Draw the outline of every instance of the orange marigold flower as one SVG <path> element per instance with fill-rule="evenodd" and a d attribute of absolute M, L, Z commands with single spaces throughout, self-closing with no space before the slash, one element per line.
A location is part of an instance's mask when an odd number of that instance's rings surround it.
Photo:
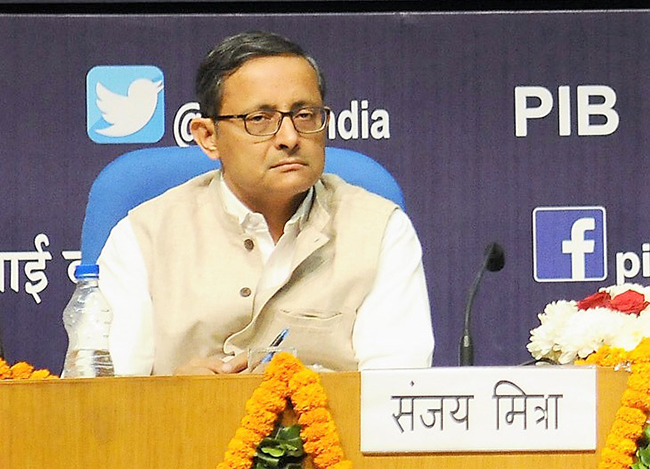
<path fill-rule="evenodd" d="M 299 416 L 298 422 L 299 422 L 301 426 L 308 426 L 313 424 L 317 422 L 326 422 L 332 420 L 332 416 L 328 409 L 324 407 L 319 407 L 305 412 Z"/>
<path fill-rule="evenodd" d="M 9 379 L 11 376 L 11 371 L 9 366 L 7 362 L 2 358 L 0 358 L 0 379 Z"/>
<path fill-rule="evenodd" d="M 243 458 L 237 455 L 230 452 L 226 452 L 224 463 L 226 468 L 231 469 L 249 469 L 252 465 L 252 456 L 249 458 Z"/>
<path fill-rule="evenodd" d="M 327 404 L 327 397 L 324 390 L 321 385 L 317 383 L 313 383 L 305 386 L 294 391 L 290 398 L 294 406 L 295 411 L 299 414 L 320 407 L 325 407 Z"/>
<path fill-rule="evenodd" d="M 585 360 L 586 363 L 591 364 L 599 364 L 603 357 L 609 354 L 611 349 L 608 345 L 604 345 L 594 352 L 589 355 Z"/>
<path fill-rule="evenodd" d="M 646 419 L 646 415 L 642 410 L 625 406 L 621 406 L 618 410 L 615 418 L 631 424 L 637 426 L 644 426 Z"/>
<path fill-rule="evenodd" d="M 647 337 L 642 340 L 632 352 L 630 352 L 630 362 L 635 363 L 650 362 L 650 337 Z"/>
<path fill-rule="evenodd" d="M 235 438 L 239 439 L 245 444 L 252 447 L 257 447 L 262 440 L 266 436 L 247 428 L 241 427 L 235 432 Z"/>
<path fill-rule="evenodd" d="M 49 370 L 45 369 L 41 369 L 33 371 L 29 379 L 36 380 L 41 379 L 45 379 L 51 376 Z"/>
<path fill-rule="evenodd" d="M 320 382 L 320 378 L 318 374 L 314 371 L 308 368 L 304 368 L 292 377 L 289 383 L 290 390 L 293 392 L 305 386 Z"/>
<path fill-rule="evenodd" d="M 252 446 L 244 442 L 238 438 L 233 438 L 229 443 L 226 451 L 243 459 L 246 458 L 252 458 L 255 453 L 255 448 Z"/>
<path fill-rule="evenodd" d="M 580 364 L 596 365 L 603 367 L 616 367 L 616 366 L 629 361 L 629 353 L 621 348 L 613 348 L 607 345 L 604 345 L 595 352 L 589 355 L 584 361 L 580 361 Z"/>
<path fill-rule="evenodd" d="M 267 367 L 264 373 L 264 380 L 275 380 L 281 382 L 288 383 L 292 376 L 304 368 L 301 362 L 293 355 L 287 352 L 280 352 L 275 355 Z"/>
<path fill-rule="evenodd" d="M 262 414 L 268 412 L 268 410 L 255 399 L 249 399 L 245 404 L 245 410 L 247 415 L 257 415 Z"/>
<path fill-rule="evenodd" d="M 337 463 L 343 460 L 344 456 L 343 450 L 338 446 L 333 447 L 329 450 L 313 458 L 314 464 L 318 467 L 328 468 Z"/>
<path fill-rule="evenodd" d="M 25 362 L 19 362 L 10 367 L 12 377 L 15 379 L 27 379 L 31 374 L 34 368 L 33 366 Z"/>
<path fill-rule="evenodd" d="M 605 447 L 601 453 L 601 460 L 610 464 L 605 467 L 612 467 L 628 469 L 634 462 L 634 457 L 631 455 L 618 452 L 609 448 Z"/>
<path fill-rule="evenodd" d="M 327 451 L 329 451 L 334 447 L 339 446 L 340 443 L 338 435 L 335 433 L 326 435 L 318 441 L 310 441 L 304 443 L 304 448 L 313 458 Z"/>
<path fill-rule="evenodd" d="M 55 375 L 51 375 L 49 370 L 43 369 L 34 371 L 34 367 L 26 362 L 19 362 L 10 367 L 4 359 L 0 357 L 0 380 L 13 379 L 52 379 L 59 378 Z"/>
<path fill-rule="evenodd" d="M 627 388 L 624 392 L 622 397 L 621 404 L 625 406 L 640 409 L 646 412 L 650 411 L 650 395 L 648 394 L 631 389 Z"/>
<path fill-rule="evenodd" d="M 643 427 L 640 425 L 634 425 L 619 419 L 616 419 L 612 427 L 611 432 L 616 435 L 622 438 L 630 439 L 636 441 L 643 433 Z"/>
<path fill-rule="evenodd" d="M 622 437 L 615 433 L 611 432 L 607 435 L 605 447 L 611 447 L 609 448 L 619 445 L 622 440 L 627 439 L 623 437 Z"/>
<path fill-rule="evenodd" d="M 352 462 L 348 460 L 343 460 L 332 466 L 331 467 L 330 469 L 352 469 L 353 467 Z"/>
<path fill-rule="evenodd" d="M 632 364 L 631 368 L 631 372 L 634 373 L 641 374 L 646 376 L 650 376 L 650 362 L 638 362 L 640 363 L 636 363 Z"/>
<path fill-rule="evenodd" d="M 282 397 L 286 399 L 288 395 L 288 383 L 280 381 L 274 380 L 266 380 L 261 382 L 258 389 L 262 389 L 267 392 L 276 396 Z"/>
<path fill-rule="evenodd" d="M 650 376 L 645 375 L 638 373 L 633 373 L 628 377 L 627 384 L 628 388 L 641 392 L 648 394 L 650 394 Z"/>
<path fill-rule="evenodd" d="M 333 422 L 319 422 L 312 425 L 303 428 L 300 433 L 304 441 L 316 441 L 325 436 L 332 433 L 336 432 L 336 427 Z"/>
<path fill-rule="evenodd" d="M 637 449 L 637 442 L 627 439 L 620 439 L 617 443 L 610 446 L 613 450 L 619 453 L 625 454 L 629 454 L 631 455 L 635 453 Z"/>
<path fill-rule="evenodd" d="M 273 429 L 278 416 L 271 412 L 263 411 L 256 414 L 247 415 L 242 419 L 241 426 L 254 432 L 262 434 L 264 436 L 268 435 Z"/>
<path fill-rule="evenodd" d="M 269 392 L 264 389 L 257 388 L 254 392 L 252 396 L 245 405 L 245 409 L 247 413 L 254 413 L 258 412 L 262 409 L 278 414 L 286 409 L 286 398 Z"/>
<path fill-rule="evenodd" d="M 218 469 L 250 469 L 253 463 L 253 458 L 257 447 L 264 437 L 270 434 L 274 427 L 280 413 L 287 407 L 287 395 L 291 389 L 291 400 L 301 425 L 301 437 L 305 440 L 304 449 L 312 458 L 317 469 L 352 469 L 351 462 L 343 460 L 343 451 L 330 413 L 325 407 L 327 403 L 327 397 L 320 383 L 318 374 L 305 368 L 293 355 L 286 353 L 276 354 L 267 368 L 262 382 L 245 405 L 246 413 L 234 438 L 230 441 L 222 463 L 217 466 Z"/>

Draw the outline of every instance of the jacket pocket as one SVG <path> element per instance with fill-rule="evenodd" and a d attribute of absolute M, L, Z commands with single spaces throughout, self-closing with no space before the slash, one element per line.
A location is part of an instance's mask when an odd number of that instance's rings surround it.
<path fill-rule="evenodd" d="M 297 309 L 295 310 L 280 310 L 278 313 L 278 320 L 288 326 L 293 327 L 313 329 L 317 330 L 322 329 L 324 333 L 339 325 L 343 319 L 343 314 L 338 311 L 311 309 Z"/>

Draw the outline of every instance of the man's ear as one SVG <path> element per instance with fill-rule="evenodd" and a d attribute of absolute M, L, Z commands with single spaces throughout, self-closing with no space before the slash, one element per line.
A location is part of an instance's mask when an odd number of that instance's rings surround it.
<path fill-rule="evenodd" d="M 215 160 L 219 159 L 219 155 L 216 144 L 216 130 L 214 121 L 212 119 L 199 117 L 191 120 L 190 129 L 194 139 L 208 157 Z"/>

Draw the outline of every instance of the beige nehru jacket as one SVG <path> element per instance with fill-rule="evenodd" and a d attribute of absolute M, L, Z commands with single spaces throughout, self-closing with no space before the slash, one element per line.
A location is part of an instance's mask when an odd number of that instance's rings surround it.
<path fill-rule="evenodd" d="M 298 234 L 290 278 L 276 290 L 256 291 L 263 267 L 262 258 L 255 245 L 244 232 L 236 218 L 225 212 L 220 196 L 218 171 L 214 171 L 197 177 L 133 209 L 129 216 L 146 264 L 153 307 L 155 352 L 153 374 L 170 374 L 179 365 L 196 356 L 223 356 L 258 346 L 267 346 L 282 329 L 289 328 L 290 333 L 283 345 L 297 347 L 299 357 L 306 365 L 317 364 L 335 370 L 357 370 L 357 363 L 352 345 L 352 333 L 357 311 L 374 283 L 383 236 L 390 215 L 398 207 L 392 202 L 352 185 L 333 175 L 324 175 L 316 185 L 313 205 Z"/>

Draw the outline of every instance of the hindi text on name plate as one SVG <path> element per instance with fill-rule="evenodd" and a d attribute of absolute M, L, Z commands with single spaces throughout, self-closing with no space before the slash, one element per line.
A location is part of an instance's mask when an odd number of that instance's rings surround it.
<path fill-rule="evenodd" d="M 594 450 L 596 446 L 596 370 L 589 367 L 479 367 L 437 368 L 414 370 L 375 370 L 361 372 L 361 451 L 369 453 L 413 452 L 446 452 Z"/>

